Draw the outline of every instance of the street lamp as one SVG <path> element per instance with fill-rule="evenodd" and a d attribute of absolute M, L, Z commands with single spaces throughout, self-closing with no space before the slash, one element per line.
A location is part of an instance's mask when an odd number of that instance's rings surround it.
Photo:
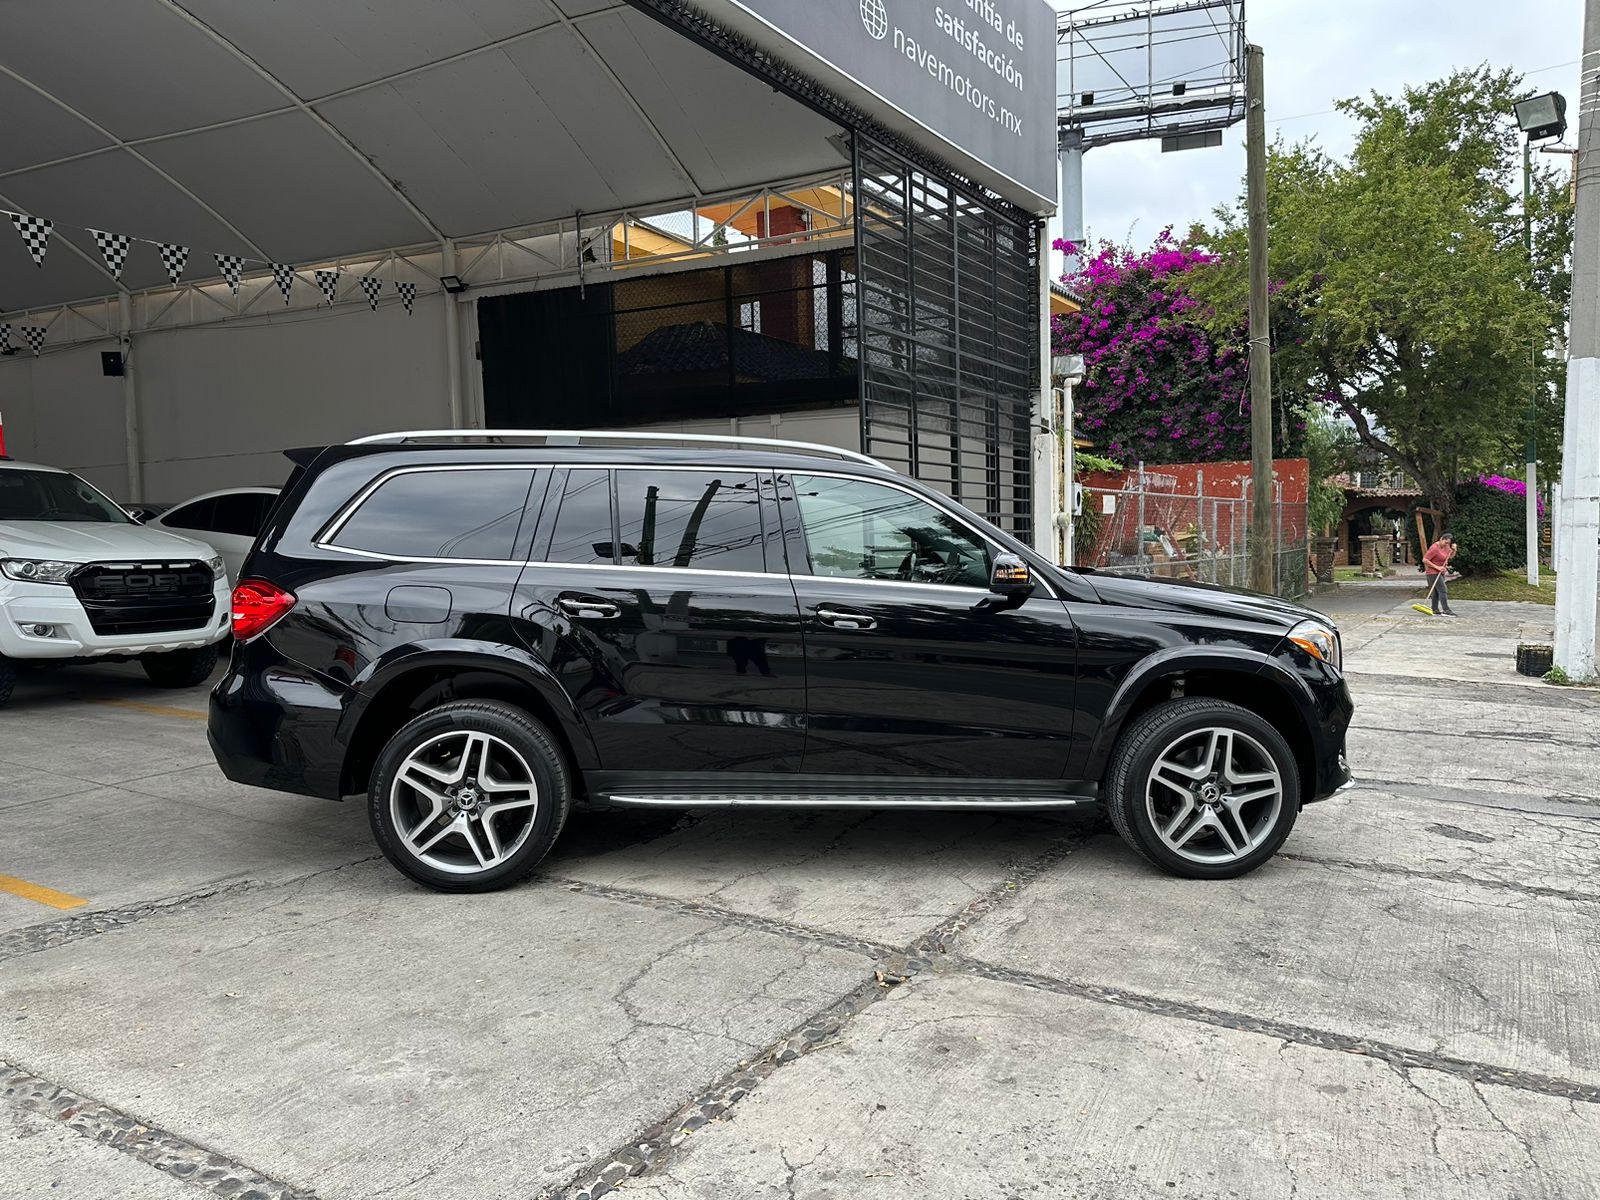
<path fill-rule="evenodd" d="M 1566 100 L 1557 91 L 1527 97 L 1512 104 L 1515 118 L 1524 135 L 1522 207 L 1525 250 L 1532 271 L 1532 236 L 1529 200 L 1531 169 L 1531 144 L 1537 140 L 1559 139 L 1566 131 Z M 1525 455 L 1526 488 L 1525 517 L 1528 584 L 1537 587 L 1539 583 L 1537 472 L 1536 463 L 1537 447 L 1538 346 L 1536 340 L 1530 347 L 1530 400 Z"/>
<path fill-rule="evenodd" d="M 1513 108 L 1520 129 L 1526 134 L 1529 141 L 1561 137 L 1566 129 L 1566 101 L 1560 93 L 1551 92 L 1528 97 L 1514 103 Z"/>

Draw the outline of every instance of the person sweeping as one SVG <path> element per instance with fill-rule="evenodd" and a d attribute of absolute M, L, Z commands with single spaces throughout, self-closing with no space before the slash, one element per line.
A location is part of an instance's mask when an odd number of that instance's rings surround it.
<path fill-rule="evenodd" d="M 1412 606 L 1422 611 L 1430 611 L 1435 616 L 1456 616 L 1449 604 L 1447 584 L 1450 562 L 1458 551 L 1452 534 L 1445 533 L 1429 546 L 1423 557 L 1425 573 L 1431 581 L 1428 596 L 1431 601 L 1431 610 L 1425 609 L 1419 603 Z"/>

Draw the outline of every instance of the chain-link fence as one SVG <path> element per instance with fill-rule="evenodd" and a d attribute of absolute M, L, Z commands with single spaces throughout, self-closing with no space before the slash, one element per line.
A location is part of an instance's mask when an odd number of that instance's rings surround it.
<path fill-rule="evenodd" d="M 1229 477 L 1207 481 L 1204 471 L 1185 470 L 1182 474 L 1141 467 L 1127 473 L 1119 486 L 1085 486 L 1082 512 L 1075 521 L 1077 566 L 1091 566 L 1104 572 L 1182 579 L 1245 588 L 1252 586 L 1248 539 L 1251 504 L 1250 479 Z M 1297 599 L 1307 592 L 1308 564 L 1306 504 L 1283 501 L 1281 485 L 1275 478 L 1273 512 L 1278 536 L 1274 591 L 1279 595 Z"/>

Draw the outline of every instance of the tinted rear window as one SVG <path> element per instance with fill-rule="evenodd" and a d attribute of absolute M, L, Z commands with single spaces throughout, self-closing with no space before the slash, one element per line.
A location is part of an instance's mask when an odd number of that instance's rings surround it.
<path fill-rule="evenodd" d="M 621 562 L 630 565 L 762 573 L 765 569 L 759 495 L 755 474 L 720 470 L 617 471 L 617 498 L 621 537 Z"/>
<path fill-rule="evenodd" d="M 534 473 L 531 469 L 454 469 L 411 471 L 391 476 L 367 497 L 331 539 L 334 545 L 402 558 L 438 558 L 512 560 L 516 538 Z"/>
<path fill-rule="evenodd" d="M 602 469 L 569 470 L 547 558 L 551 562 L 579 564 L 614 563 L 615 557 L 612 535 L 612 515 L 609 471 Z"/>

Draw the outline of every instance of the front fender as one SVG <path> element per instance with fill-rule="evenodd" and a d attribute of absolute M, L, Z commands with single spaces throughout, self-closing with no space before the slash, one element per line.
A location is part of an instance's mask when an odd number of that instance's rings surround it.
<path fill-rule="evenodd" d="M 1225 673 L 1253 681 L 1255 686 L 1276 691 L 1289 703 L 1296 717 L 1310 738 L 1317 719 L 1315 699 L 1307 682 L 1277 656 L 1231 646 L 1225 652 L 1208 650 L 1204 647 L 1180 646 L 1163 649 L 1143 659 L 1123 677 L 1091 742 L 1082 775 L 1085 779 L 1098 780 L 1106 774 L 1112 752 L 1128 720 L 1149 688 L 1180 675 L 1196 672 Z"/>

